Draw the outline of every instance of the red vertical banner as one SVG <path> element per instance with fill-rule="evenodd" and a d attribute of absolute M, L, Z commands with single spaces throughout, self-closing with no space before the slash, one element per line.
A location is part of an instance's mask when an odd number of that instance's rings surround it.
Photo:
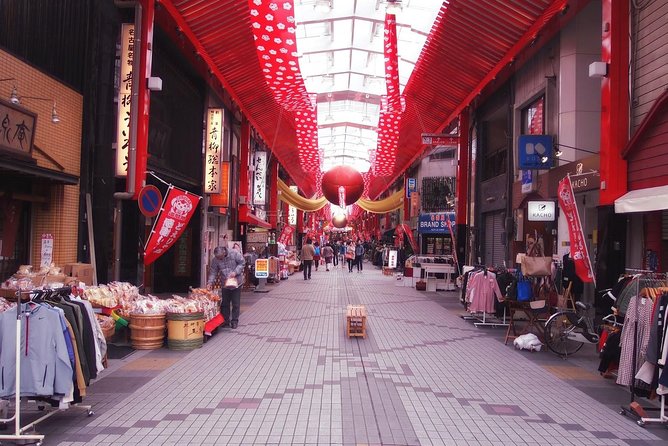
<path fill-rule="evenodd" d="M 292 235 L 294 231 L 294 227 L 289 225 L 287 225 L 283 227 L 281 234 L 279 237 L 278 242 L 283 244 L 285 245 L 289 245 L 292 238 Z"/>
<path fill-rule="evenodd" d="M 183 233 L 189 221 L 196 210 L 201 197 L 175 187 L 170 185 L 168 192 L 163 202 L 160 213 L 154 224 L 146 244 L 144 254 L 144 264 L 148 265 L 152 263 L 169 249 Z"/>
<path fill-rule="evenodd" d="M 566 218 L 569 232 L 570 248 L 570 257 L 574 260 L 576 273 L 583 282 L 595 282 L 592 265 L 591 264 L 578 210 L 569 176 L 566 176 L 563 180 L 559 182 L 558 191 L 559 204 Z"/>

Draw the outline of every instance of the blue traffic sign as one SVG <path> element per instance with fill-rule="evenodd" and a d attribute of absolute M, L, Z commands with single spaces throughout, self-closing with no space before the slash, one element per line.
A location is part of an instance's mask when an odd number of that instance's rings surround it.
<path fill-rule="evenodd" d="M 145 217 L 155 217 L 160 211 L 162 200 L 162 195 L 159 189 L 153 185 L 144 186 L 139 193 L 137 199 L 140 210 Z"/>
<path fill-rule="evenodd" d="M 549 169 L 554 166 L 553 145 L 553 139 L 551 135 L 521 135 L 518 140 L 519 164 L 519 169 Z"/>

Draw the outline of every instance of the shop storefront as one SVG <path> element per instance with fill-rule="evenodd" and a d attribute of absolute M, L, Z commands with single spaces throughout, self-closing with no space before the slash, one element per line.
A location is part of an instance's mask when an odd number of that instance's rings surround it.
<path fill-rule="evenodd" d="M 420 240 L 421 254 L 429 256 L 452 255 L 452 235 L 450 231 L 450 227 L 454 228 L 455 216 L 454 212 L 439 212 L 433 213 L 419 214 L 418 231 Z M 448 218 L 450 222 L 448 226 Z"/>
<path fill-rule="evenodd" d="M 615 213 L 627 215 L 626 267 L 656 271 L 665 271 L 668 260 L 668 179 L 665 174 L 668 163 L 668 142 L 665 137 L 665 130 L 668 119 L 668 92 L 664 92 L 655 102 L 623 152 L 628 164 L 628 188 L 629 192 L 615 201 Z"/>
<path fill-rule="evenodd" d="M 42 72 L 6 52 L 0 51 L 0 77 L 7 82 L 0 83 L 0 97 L 10 100 L 0 100 L 0 115 L 2 119 L 0 130 L 0 273 L 4 279 L 15 273 L 20 265 L 31 265 L 35 271 L 52 264 L 61 265 L 76 261 L 79 217 L 79 182 L 81 143 L 82 101 L 81 95 Z"/>

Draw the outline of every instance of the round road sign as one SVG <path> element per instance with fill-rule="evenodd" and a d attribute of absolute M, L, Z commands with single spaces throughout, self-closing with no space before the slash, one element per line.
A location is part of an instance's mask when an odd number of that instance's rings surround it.
<path fill-rule="evenodd" d="M 140 210 L 145 217 L 155 217 L 160 211 L 162 200 L 162 195 L 159 189 L 153 185 L 147 185 L 142 188 L 139 193 L 137 199 Z"/>

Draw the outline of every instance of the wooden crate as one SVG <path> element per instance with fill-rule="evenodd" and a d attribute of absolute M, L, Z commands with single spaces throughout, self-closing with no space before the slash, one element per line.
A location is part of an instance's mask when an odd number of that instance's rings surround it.
<path fill-rule="evenodd" d="M 366 338 L 367 312 L 364 305 L 347 305 L 346 322 L 346 331 L 348 337 L 360 337 Z"/>

